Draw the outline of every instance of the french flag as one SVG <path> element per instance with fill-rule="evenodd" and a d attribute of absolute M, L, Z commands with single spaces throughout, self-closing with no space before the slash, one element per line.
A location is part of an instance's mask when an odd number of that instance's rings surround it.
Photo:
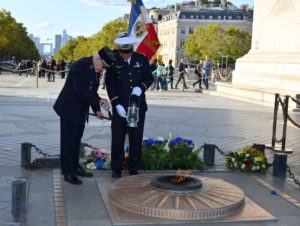
<path fill-rule="evenodd" d="M 158 49 L 160 45 L 157 34 L 152 23 L 152 21 L 149 17 L 147 10 L 143 4 L 142 0 L 131 0 L 132 4 L 128 29 L 128 34 L 136 40 L 134 47 L 135 52 L 144 53 L 147 57 L 149 61 L 152 58 Z"/>

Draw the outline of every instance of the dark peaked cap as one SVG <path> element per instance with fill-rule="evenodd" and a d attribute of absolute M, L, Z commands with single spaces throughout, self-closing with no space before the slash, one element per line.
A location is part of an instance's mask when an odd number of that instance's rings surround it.
<path fill-rule="evenodd" d="M 109 47 L 106 46 L 104 47 L 98 51 L 98 53 L 100 57 L 102 60 L 104 67 L 109 67 L 113 65 L 116 59 L 115 60 L 115 56 L 114 54 Z"/>

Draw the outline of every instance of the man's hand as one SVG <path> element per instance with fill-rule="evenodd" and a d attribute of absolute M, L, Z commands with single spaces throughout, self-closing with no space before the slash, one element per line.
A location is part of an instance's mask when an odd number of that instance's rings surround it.
<path fill-rule="evenodd" d="M 105 99 L 101 98 L 100 103 L 100 104 L 107 112 L 109 109 L 109 103 L 107 99 Z"/>
<path fill-rule="evenodd" d="M 135 95 L 139 97 L 140 96 L 142 92 L 141 88 L 136 86 L 137 87 L 134 87 L 132 91 L 132 95 Z"/>
<path fill-rule="evenodd" d="M 123 106 L 119 104 L 116 106 L 116 109 L 120 117 L 127 118 L 126 112 Z"/>
<path fill-rule="evenodd" d="M 97 118 L 102 120 L 104 115 L 103 114 L 101 111 L 97 111 L 96 114 L 96 116 Z"/>

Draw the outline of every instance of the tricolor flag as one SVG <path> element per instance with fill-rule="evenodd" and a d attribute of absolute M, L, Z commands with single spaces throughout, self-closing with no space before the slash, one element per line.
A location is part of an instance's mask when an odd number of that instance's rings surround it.
<path fill-rule="evenodd" d="M 144 53 L 147 57 L 149 60 L 153 57 L 160 45 L 156 32 L 152 23 L 152 21 L 149 17 L 147 10 L 144 5 L 142 1 L 143 0 L 131 0 L 132 4 L 131 8 L 130 19 L 128 28 L 128 32 L 129 36 L 133 37 L 136 41 L 134 48 L 135 51 L 140 53 Z"/>

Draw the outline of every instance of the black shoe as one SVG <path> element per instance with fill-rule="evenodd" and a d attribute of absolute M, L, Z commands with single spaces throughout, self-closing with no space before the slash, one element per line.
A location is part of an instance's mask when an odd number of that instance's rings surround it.
<path fill-rule="evenodd" d="M 117 171 L 119 172 L 116 171 L 113 171 L 112 173 L 112 177 L 115 178 L 121 178 L 121 172 Z"/>
<path fill-rule="evenodd" d="M 195 88 L 195 84 L 193 84 L 193 88 Z"/>
<path fill-rule="evenodd" d="M 82 167 L 78 167 L 76 170 L 76 174 L 79 176 L 86 177 L 91 177 L 94 175 L 92 173 L 85 171 Z"/>
<path fill-rule="evenodd" d="M 136 170 L 133 170 L 128 172 L 130 173 L 128 174 L 133 175 L 138 175 L 140 173 Z"/>
<path fill-rule="evenodd" d="M 78 177 L 74 174 L 69 174 L 64 176 L 64 181 L 68 182 L 72 184 L 81 185 L 82 183 L 82 181 L 78 179 Z"/>

